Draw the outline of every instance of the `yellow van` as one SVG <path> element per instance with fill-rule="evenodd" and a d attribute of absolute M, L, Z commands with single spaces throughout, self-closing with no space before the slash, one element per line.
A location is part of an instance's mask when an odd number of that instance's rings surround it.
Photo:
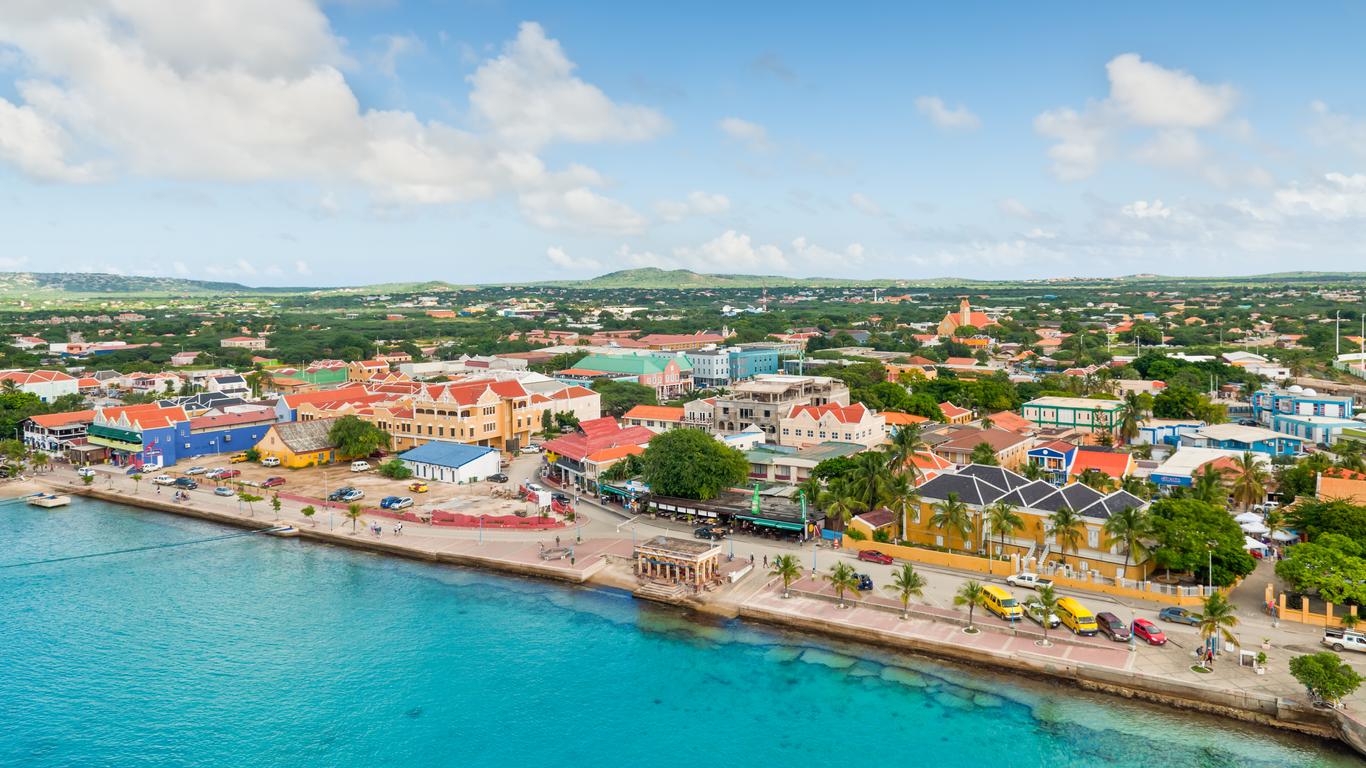
<path fill-rule="evenodd" d="M 996 585 L 986 584 L 983 588 L 983 605 L 992 613 L 1005 620 L 1014 622 L 1020 620 L 1023 614 L 1022 609 L 1013 595 L 1003 588 Z"/>
<path fill-rule="evenodd" d="M 1055 612 L 1061 623 L 1076 634 L 1083 636 L 1093 636 L 1097 634 L 1098 628 L 1094 614 L 1075 598 L 1065 597 L 1058 601 Z"/>

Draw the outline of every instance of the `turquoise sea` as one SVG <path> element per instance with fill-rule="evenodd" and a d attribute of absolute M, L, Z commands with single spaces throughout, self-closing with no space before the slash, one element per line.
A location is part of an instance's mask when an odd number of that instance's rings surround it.
<path fill-rule="evenodd" d="M 1360 764 L 1336 745 L 1086 694 L 1069 688 L 947 667 L 924 659 L 851 647 L 739 623 L 698 624 L 678 611 L 641 604 L 616 591 L 576 588 L 384 558 L 292 540 L 242 537 L 197 545 L 0 571 L 0 766 L 462 766 L 862 766 L 1332 766 Z M 219 526 L 79 499 L 64 511 L 0 505 L 0 565 L 233 533 Z"/>

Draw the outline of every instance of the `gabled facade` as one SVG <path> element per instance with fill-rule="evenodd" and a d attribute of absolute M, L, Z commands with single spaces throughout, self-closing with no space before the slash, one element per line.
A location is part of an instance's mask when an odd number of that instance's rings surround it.
<path fill-rule="evenodd" d="M 832 441 L 858 444 L 870 449 L 882 444 L 886 437 L 886 425 L 883 417 L 860 403 L 845 406 L 835 402 L 821 405 L 794 405 L 780 421 L 779 445 L 800 448 Z"/>

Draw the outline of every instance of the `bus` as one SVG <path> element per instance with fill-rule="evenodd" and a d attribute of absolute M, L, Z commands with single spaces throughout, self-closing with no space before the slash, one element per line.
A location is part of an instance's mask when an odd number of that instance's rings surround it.
<path fill-rule="evenodd" d="M 1093 636 L 1097 634 L 1098 628 L 1094 614 L 1075 598 L 1065 597 L 1058 601 L 1055 612 L 1063 625 L 1079 636 Z"/>
<path fill-rule="evenodd" d="M 992 613 L 1005 620 L 1013 622 L 1021 619 L 1023 614 L 1022 609 L 1013 595 L 1002 587 L 990 584 L 982 586 L 983 598 L 983 605 Z"/>

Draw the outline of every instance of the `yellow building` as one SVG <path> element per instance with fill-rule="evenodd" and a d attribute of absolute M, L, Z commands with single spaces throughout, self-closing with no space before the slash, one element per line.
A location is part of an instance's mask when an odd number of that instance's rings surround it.
<path fill-rule="evenodd" d="M 307 421 L 299 421 L 273 424 L 254 448 L 264 456 L 278 457 L 283 467 L 298 468 L 329 463 L 340 459 L 327 434 L 337 419 L 319 419 Z"/>
<path fill-rule="evenodd" d="M 1122 544 L 1109 541 L 1102 528 L 1111 515 L 1124 509 L 1147 507 L 1147 502 L 1122 490 L 1104 494 L 1078 482 L 1060 488 L 1042 480 L 1033 481 L 1002 467 L 969 465 L 956 473 L 939 475 L 920 486 L 921 507 L 907 514 L 902 538 L 915 545 L 949 548 L 961 553 L 1020 555 L 1025 568 L 1037 568 L 1046 563 L 1062 563 L 1075 572 L 1094 571 L 1107 578 L 1144 579 L 1152 569 L 1151 560 L 1142 557 L 1136 564 L 1131 557 L 1125 570 L 1126 555 Z M 1022 529 L 1005 536 L 1001 552 L 1001 537 L 990 532 L 985 518 L 990 507 L 1000 501 L 1010 505 L 1025 524 Z M 952 497 L 966 506 L 972 532 L 966 537 L 933 525 L 933 517 Z M 1076 512 L 1083 523 L 1076 551 L 1064 545 L 1060 536 L 1048 534 L 1053 513 L 1065 507 Z"/>

